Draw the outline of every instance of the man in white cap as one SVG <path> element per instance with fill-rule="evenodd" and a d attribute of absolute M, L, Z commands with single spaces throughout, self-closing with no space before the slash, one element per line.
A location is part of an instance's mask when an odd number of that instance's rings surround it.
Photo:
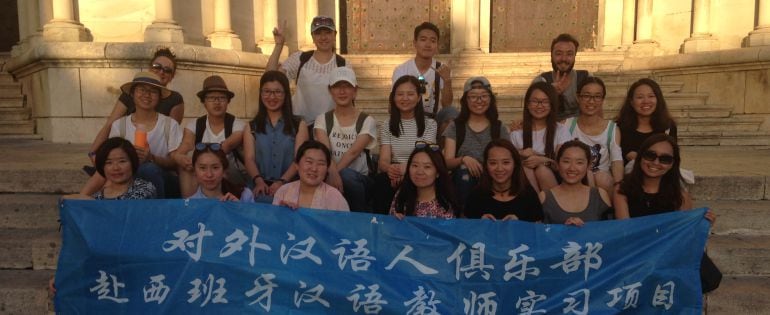
<path fill-rule="evenodd" d="M 316 16 L 311 23 L 311 33 L 316 49 L 304 52 L 298 51 L 292 54 L 279 66 L 279 59 L 285 40 L 283 30 L 277 26 L 273 31 L 275 42 L 275 47 L 267 63 L 266 70 L 278 70 L 284 72 L 289 79 L 295 79 L 297 88 L 292 100 L 294 114 L 302 117 L 311 128 L 317 116 L 333 109 L 334 103 L 328 91 L 329 74 L 337 67 L 348 66 L 343 58 L 335 53 L 336 36 L 337 32 L 332 18 L 323 16 Z"/>
<path fill-rule="evenodd" d="M 317 116 L 314 127 L 315 139 L 324 144 L 329 148 L 332 154 L 332 162 L 329 168 L 329 175 L 326 181 L 342 192 L 350 206 L 351 211 L 368 211 L 367 198 L 367 193 L 373 182 L 369 176 L 373 165 L 368 151 L 374 147 L 377 133 L 376 122 L 371 116 L 355 108 L 355 100 L 358 88 L 355 74 L 352 69 L 344 67 L 338 67 L 331 72 L 328 84 L 328 91 L 336 105 L 334 109 L 326 113 Z"/>

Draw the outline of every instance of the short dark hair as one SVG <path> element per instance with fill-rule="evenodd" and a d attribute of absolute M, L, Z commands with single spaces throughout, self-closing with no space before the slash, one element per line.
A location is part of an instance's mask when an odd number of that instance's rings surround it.
<path fill-rule="evenodd" d="M 591 154 L 591 148 L 586 144 L 577 139 L 573 139 L 562 144 L 557 153 L 556 160 L 557 164 L 562 157 L 568 148 L 578 148 L 583 151 L 586 157 L 586 161 L 590 163 L 592 155 Z M 581 181 L 583 184 L 588 185 L 587 172 L 583 177 Z"/>
<path fill-rule="evenodd" d="M 578 47 L 579 47 L 579 43 L 577 39 L 571 35 L 567 33 L 561 33 L 563 34 L 559 34 L 556 38 L 554 38 L 551 44 L 550 51 L 553 52 L 554 47 L 556 43 L 561 42 L 570 42 L 574 44 L 577 51 Z"/>
<path fill-rule="evenodd" d="M 436 33 L 437 40 L 440 39 L 440 32 L 437 26 L 434 24 L 430 22 L 424 22 L 414 28 L 414 40 L 417 40 L 420 32 L 424 30 L 430 30 Z"/>
<path fill-rule="evenodd" d="M 166 47 L 159 47 L 154 53 L 152 58 L 150 61 L 150 65 L 152 65 L 155 60 L 159 57 L 164 57 L 168 58 L 172 61 L 173 67 L 175 72 L 177 68 L 177 59 L 176 55 L 172 52 L 170 48 Z"/>
<path fill-rule="evenodd" d="M 115 149 L 120 149 L 124 151 L 128 157 L 131 164 L 132 176 L 135 174 L 139 166 L 139 159 L 133 144 L 129 141 L 120 137 L 113 137 L 104 141 L 98 148 L 95 153 L 95 167 L 97 171 L 102 177 L 106 177 L 105 175 L 104 168 L 108 157 L 111 151 Z"/>
<path fill-rule="evenodd" d="M 295 163 L 299 163 L 301 159 L 304 155 L 307 150 L 313 149 L 317 149 L 322 151 L 326 158 L 326 163 L 328 168 L 331 162 L 331 153 L 329 149 L 322 143 L 318 141 L 313 140 L 306 141 L 299 147 L 295 156 Z"/>
<path fill-rule="evenodd" d="M 586 85 L 591 84 L 597 84 L 601 86 L 602 90 L 602 96 L 606 98 L 607 92 L 607 91 L 605 83 L 598 77 L 592 76 L 588 76 L 578 83 L 577 90 L 577 94 L 580 94 L 582 90 Z"/>

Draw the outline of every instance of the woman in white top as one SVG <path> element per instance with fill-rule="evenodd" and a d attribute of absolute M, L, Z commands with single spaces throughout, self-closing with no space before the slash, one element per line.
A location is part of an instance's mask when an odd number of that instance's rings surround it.
<path fill-rule="evenodd" d="M 525 94 L 522 129 L 513 131 L 509 137 L 523 159 L 524 172 L 529 182 L 536 191 L 547 190 L 553 188 L 558 184 L 555 174 L 556 166 L 555 157 L 561 145 L 570 140 L 568 129 L 557 121 L 555 107 L 559 101 L 558 95 L 553 86 L 545 82 L 536 82 L 529 87 Z"/>
<path fill-rule="evenodd" d="M 604 99 L 606 95 L 606 88 L 603 81 L 596 77 L 588 77 L 578 84 L 578 102 L 580 109 L 580 116 L 568 119 L 565 124 L 569 129 L 572 138 L 576 138 L 591 147 L 592 159 L 588 177 L 590 185 L 602 188 L 608 192 L 613 193 L 615 189 L 613 187 L 621 182 L 623 178 L 623 162 L 622 151 L 620 147 L 621 134 L 614 121 L 604 119 L 602 115 Z"/>
<path fill-rule="evenodd" d="M 214 75 L 206 78 L 203 83 L 203 89 L 196 94 L 208 114 L 189 121 L 183 132 L 182 142 L 175 154 L 180 180 L 180 190 L 183 197 L 187 197 L 195 193 L 196 184 L 192 156 L 192 152 L 197 143 L 216 143 L 221 145 L 221 150 L 227 155 L 228 165 L 225 171 L 229 182 L 243 186 L 246 182 L 247 175 L 240 170 L 245 167 L 237 167 L 242 160 L 242 155 L 237 150 L 241 145 L 243 136 L 244 122 L 227 113 L 228 105 L 235 94 L 227 88 L 224 78 Z"/>
<path fill-rule="evenodd" d="M 407 162 L 413 150 L 416 141 L 423 141 L 434 143 L 436 139 L 437 125 L 433 119 L 426 118 L 422 104 L 422 92 L 424 88 L 415 76 L 407 75 L 397 79 L 389 96 L 390 110 L 390 118 L 388 122 L 381 130 L 380 156 L 378 166 L 381 173 L 375 178 L 374 212 L 384 214 L 388 213 L 392 199 L 405 174 Z"/>

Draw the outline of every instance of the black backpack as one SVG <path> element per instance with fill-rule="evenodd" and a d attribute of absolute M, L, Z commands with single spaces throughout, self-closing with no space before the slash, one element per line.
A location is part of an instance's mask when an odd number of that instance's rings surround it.
<path fill-rule="evenodd" d="M 369 176 L 373 177 L 377 173 L 377 168 L 371 156 L 370 149 L 364 148 L 363 152 L 365 153 L 367 166 L 369 171 Z M 334 113 L 334 109 L 325 113 L 326 132 L 328 138 L 330 135 L 333 127 Z M 357 135 L 361 130 L 365 121 L 369 116 L 366 112 L 360 112 L 356 121 L 355 128 Z"/>
<path fill-rule="evenodd" d="M 300 62 L 295 80 L 295 82 L 299 79 L 300 73 L 304 65 L 309 61 L 312 56 L 314 52 L 314 50 L 309 50 L 311 51 L 305 51 L 300 54 L 299 58 Z M 346 64 L 346 60 L 341 56 L 335 53 L 335 56 L 337 67 L 344 67 Z"/>
<path fill-rule="evenodd" d="M 202 140 L 204 133 L 206 129 L 206 125 L 207 115 L 204 115 L 196 119 L 195 144 L 200 143 Z M 225 113 L 225 138 L 228 138 L 232 133 L 233 125 L 236 117 L 228 113 Z M 237 161 L 243 164 L 243 158 L 237 150 L 233 150 L 232 152 L 234 156 Z"/>

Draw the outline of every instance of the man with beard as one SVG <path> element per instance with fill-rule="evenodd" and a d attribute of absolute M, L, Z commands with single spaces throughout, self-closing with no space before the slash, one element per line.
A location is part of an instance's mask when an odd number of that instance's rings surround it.
<path fill-rule="evenodd" d="M 563 120 L 567 118 L 577 116 L 579 112 L 577 101 L 577 84 L 590 75 L 588 71 L 584 70 L 573 70 L 575 62 L 576 53 L 579 46 L 578 40 L 569 34 L 564 33 L 559 35 L 552 41 L 551 48 L 551 60 L 553 71 L 543 73 L 534 79 L 532 83 L 543 81 L 553 85 L 560 96 L 561 104 L 555 107 L 558 120 Z"/>

